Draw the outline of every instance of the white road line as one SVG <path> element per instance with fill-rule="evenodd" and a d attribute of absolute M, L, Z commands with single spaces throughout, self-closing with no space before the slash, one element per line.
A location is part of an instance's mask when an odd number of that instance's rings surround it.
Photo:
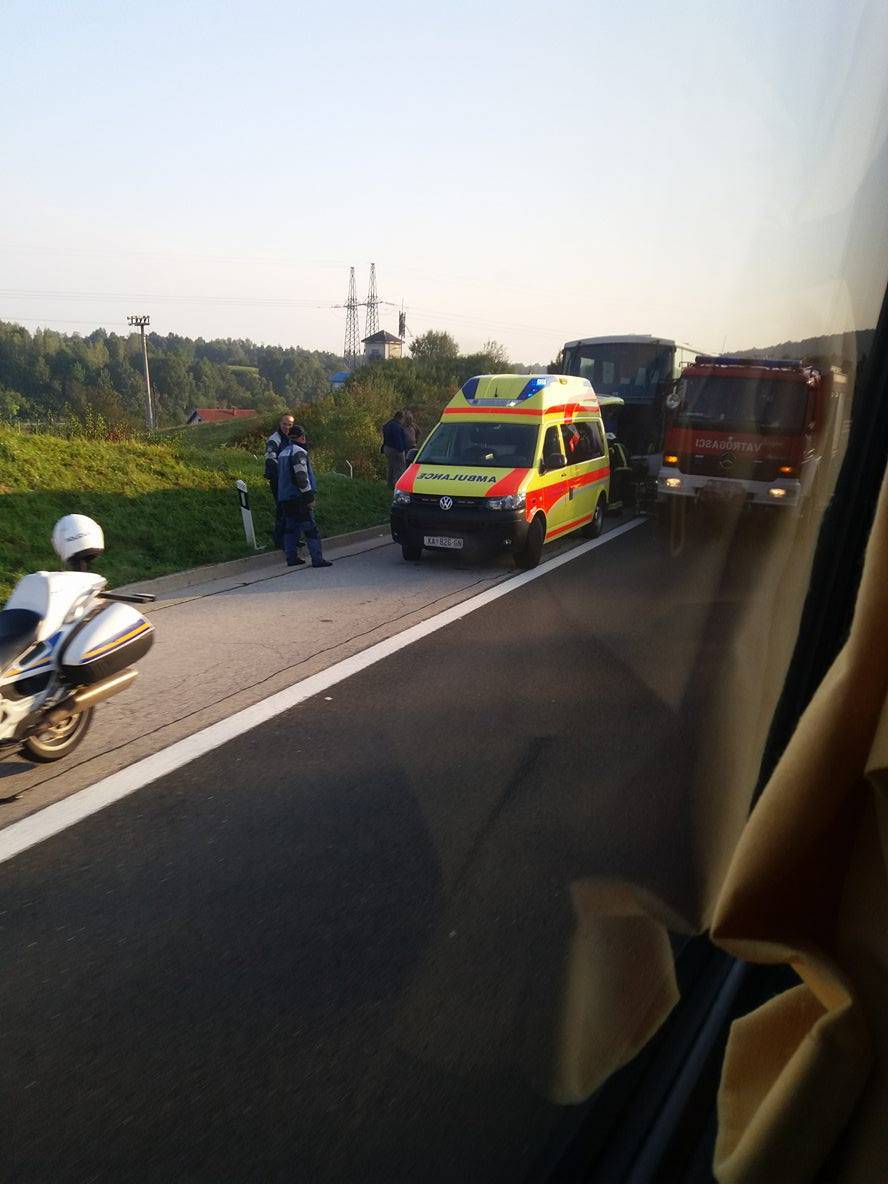
<path fill-rule="evenodd" d="M 7 827 L 0 832 L 0 863 L 7 860 L 231 740 L 391 655 L 525 585 L 604 545 L 640 525 L 646 519 L 636 518 L 598 538 L 493 587 L 327 668 L 229 717 L 203 729 Z"/>

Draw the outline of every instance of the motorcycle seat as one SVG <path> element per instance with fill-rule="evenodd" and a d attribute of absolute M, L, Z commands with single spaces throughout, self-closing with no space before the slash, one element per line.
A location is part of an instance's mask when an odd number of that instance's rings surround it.
<path fill-rule="evenodd" d="M 36 639 L 42 619 L 39 613 L 24 609 L 5 609 L 0 612 L 0 673 Z"/>

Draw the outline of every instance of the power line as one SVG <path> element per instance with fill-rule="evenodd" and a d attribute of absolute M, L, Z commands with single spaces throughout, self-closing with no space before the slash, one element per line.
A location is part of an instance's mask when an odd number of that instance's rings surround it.
<path fill-rule="evenodd" d="M 330 307 L 329 301 L 322 298 L 306 299 L 255 297 L 200 296 L 189 297 L 157 293 L 128 293 L 50 290 L 0 289 L 0 297 L 12 299 L 57 299 L 95 301 L 154 301 L 162 303 L 184 304 L 188 305 L 249 306 L 263 307 L 267 306 L 296 307 L 310 309 L 324 309 Z"/>
<path fill-rule="evenodd" d="M 88 325 L 94 328 L 103 327 L 96 324 L 95 320 L 59 318 L 53 316 L 49 317 L 23 317 L 12 314 L 5 314 L 0 317 L 0 322 L 15 323 L 31 323 L 39 326 L 44 325 L 51 321 L 55 324 Z M 126 325 L 125 321 L 103 320 L 102 325 L 115 325 L 122 328 Z"/>

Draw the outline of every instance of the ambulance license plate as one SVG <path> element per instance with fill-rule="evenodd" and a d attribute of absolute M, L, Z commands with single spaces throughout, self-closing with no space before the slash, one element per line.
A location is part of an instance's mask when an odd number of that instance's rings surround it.
<path fill-rule="evenodd" d="M 461 537 L 443 536 L 424 536 L 424 545 L 428 547 L 437 547 L 451 549 L 463 549 L 464 541 Z"/>

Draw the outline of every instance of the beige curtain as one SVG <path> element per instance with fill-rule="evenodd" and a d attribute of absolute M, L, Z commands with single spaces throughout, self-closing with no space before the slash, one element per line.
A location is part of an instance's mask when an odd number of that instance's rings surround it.
<path fill-rule="evenodd" d="M 801 983 L 732 1025 L 722 1074 L 715 1170 L 721 1183 L 825 1180 L 888 1181 L 888 739 L 888 483 L 884 484 L 869 544 L 850 636 L 811 703 L 744 830 L 719 897 L 712 930 L 713 940 L 734 955 L 758 963 L 789 963 Z"/>

